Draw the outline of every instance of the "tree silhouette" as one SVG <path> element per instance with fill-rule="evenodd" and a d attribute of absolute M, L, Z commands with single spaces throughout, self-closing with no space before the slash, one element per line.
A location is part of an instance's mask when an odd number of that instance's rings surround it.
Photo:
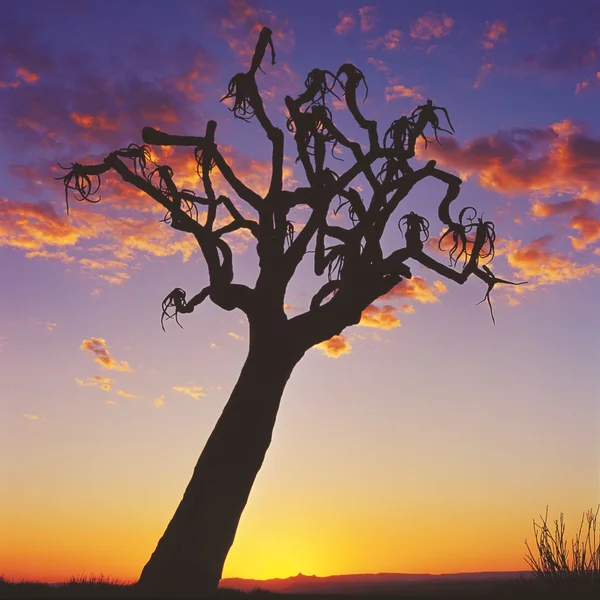
<path fill-rule="evenodd" d="M 235 74 L 223 99 L 229 99 L 234 117 L 247 121 L 257 120 L 272 145 L 272 166 L 268 193 L 263 197 L 239 180 L 215 142 L 216 122 L 208 121 L 204 136 L 173 135 L 147 127 L 141 132 L 145 145 L 134 145 L 112 152 L 98 165 L 72 164 L 63 180 L 67 196 L 72 189 L 77 200 L 96 201 L 102 175 L 112 171 L 167 209 L 166 222 L 174 229 L 194 235 L 206 260 L 210 284 L 188 300 L 185 290 L 176 288 L 163 301 L 163 321 L 195 310 L 207 297 L 224 310 L 242 309 L 249 323 L 249 352 L 236 386 L 202 452 L 180 503 L 137 583 L 146 593 L 170 596 L 214 593 L 241 515 L 268 448 L 282 394 L 292 370 L 308 349 L 341 333 L 346 327 L 359 323 L 363 310 L 411 274 L 408 259 L 462 285 L 472 274 L 487 285 L 486 301 L 496 283 L 512 283 L 496 277 L 485 263 L 494 257 L 495 225 L 482 219 L 473 207 L 463 208 L 454 221 L 449 208 L 460 192 L 461 178 L 437 168 L 434 160 L 417 169 L 410 166 L 419 137 L 426 145 L 441 132 L 454 132 L 447 110 L 428 102 L 391 123 L 380 142 L 377 122 L 364 117 L 356 97 L 361 87 L 368 93 L 364 74 L 352 64 L 343 64 L 336 73 L 314 68 L 307 76 L 304 90 L 296 99 L 286 95 L 287 127 L 294 140 L 307 185 L 291 191 L 283 189 L 284 134 L 267 115 L 255 78 L 269 47 L 273 65 L 276 61 L 270 28 L 262 28 L 248 72 Z M 445 228 L 438 247 L 450 241 L 448 266 L 424 251 L 430 223 L 414 211 L 399 218 L 402 246 L 385 256 L 380 242 L 387 224 L 401 202 L 418 182 L 431 177 L 445 184 L 446 192 L 438 207 L 438 215 Z M 314 251 L 314 272 L 326 280 L 313 296 L 308 311 L 289 319 L 284 310 L 286 288 L 302 259 Z M 171 168 L 154 161 L 148 145 L 193 147 L 203 195 L 176 186 Z M 223 235 L 245 228 L 256 240 L 260 271 L 254 287 L 235 283 L 232 252 Z M 331 95 L 343 101 L 359 127 L 367 131 L 367 151 L 336 128 L 328 104 Z M 325 165 L 337 144 L 351 151 L 354 163 L 340 175 Z M 237 197 L 236 203 L 224 195 L 217 195 L 212 181 L 216 169 Z M 297 206 L 307 207 L 309 216 L 298 233 L 287 215 Z M 350 227 L 330 224 L 331 212 L 347 211 Z M 369 199 L 350 185 L 360 176 L 369 184 Z M 217 227 L 218 215 L 227 215 L 227 223 Z M 252 210 L 255 218 L 242 216 Z"/>

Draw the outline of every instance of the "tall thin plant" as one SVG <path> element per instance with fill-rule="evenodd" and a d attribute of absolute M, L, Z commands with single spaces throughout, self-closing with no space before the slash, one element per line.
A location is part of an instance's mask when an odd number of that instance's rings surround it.
<path fill-rule="evenodd" d="M 544 516 L 540 515 L 541 523 L 533 522 L 535 541 L 535 550 L 532 549 L 527 540 L 524 541 L 528 552 L 524 559 L 532 569 L 535 579 L 548 584 L 569 583 L 580 583 L 600 585 L 600 538 L 597 527 L 600 504 L 595 511 L 591 509 L 583 513 L 578 532 L 569 544 L 565 535 L 565 525 L 563 512 L 555 522 L 553 530 L 548 523 L 548 506 Z"/>

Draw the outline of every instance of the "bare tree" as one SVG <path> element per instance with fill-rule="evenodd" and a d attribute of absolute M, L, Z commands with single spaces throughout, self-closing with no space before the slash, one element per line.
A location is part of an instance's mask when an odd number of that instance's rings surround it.
<path fill-rule="evenodd" d="M 433 160 L 417 170 L 409 165 L 419 138 L 428 143 L 426 135 L 454 132 L 446 109 L 434 106 L 430 101 L 390 124 L 381 141 L 376 121 L 364 118 L 356 94 L 366 84 L 364 74 L 352 64 L 343 64 L 336 73 L 314 68 L 307 76 L 304 91 L 296 99 L 286 95 L 287 129 L 292 133 L 307 185 L 291 191 L 283 189 L 284 133 L 268 118 L 255 77 L 269 48 L 275 65 L 272 31 L 265 27 L 260 34 L 249 71 L 233 76 L 224 99 L 229 99 L 235 118 L 258 121 L 272 147 L 272 166 L 269 189 L 264 198 L 238 179 L 215 142 L 216 122 L 208 121 L 204 136 L 173 135 L 147 127 L 141 133 L 145 144 L 194 148 L 203 195 L 176 186 L 171 168 L 153 161 L 147 145 L 135 145 L 109 153 L 100 165 L 72 164 L 63 180 L 67 193 L 74 190 L 76 199 L 95 201 L 101 177 L 111 170 L 167 209 L 166 222 L 175 229 L 195 236 L 208 266 L 209 285 L 189 299 L 183 289 L 174 289 L 163 301 L 163 319 L 191 312 L 207 298 L 227 311 L 241 309 L 249 322 L 249 352 L 234 390 L 203 450 L 179 506 L 137 582 L 145 592 L 169 595 L 212 594 L 216 589 L 243 510 L 270 443 L 282 393 L 295 365 L 312 346 L 327 340 L 360 321 L 363 310 L 411 274 L 409 259 L 461 285 L 473 274 L 487 285 L 486 298 L 497 283 L 511 283 L 497 278 L 484 262 L 494 257 L 494 224 L 479 217 L 474 207 L 463 208 L 455 221 L 449 208 L 460 192 L 461 178 L 437 168 Z M 417 183 L 429 177 L 440 181 L 447 187 L 437 213 L 446 230 L 439 242 L 451 241 L 449 267 L 425 252 L 430 223 L 414 211 L 400 217 L 403 245 L 385 257 L 381 245 L 382 235 L 395 210 Z M 309 311 L 289 319 L 284 310 L 284 295 L 298 266 L 308 253 L 314 252 L 314 272 L 326 280 L 311 299 Z M 232 250 L 223 236 L 244 228 L 256 239 L 260 270 L 254 288 L 234 282 Z M 367 132 L 368 146 L 348 139 L 335 125 L 327 103 L 331 95 L 343 100 L 358 126 Z M 339 175 L 325 165 L 337 144 L 349 150 L 353 165 Z M 309 216 L 298 233 L 288 218 L 292 208 L 307 207 Z M 212 182 L 217 170 L 235 194 L 236 202 L 224 195 L 217 195 Z M 330 224 L 332 210 L 347 209 L 349 227 Z M 361 176 L 369 184 L 369 197 L 350 186 Z M 227 223 L 217 228 L 218 215 L 227 215 Z"/>

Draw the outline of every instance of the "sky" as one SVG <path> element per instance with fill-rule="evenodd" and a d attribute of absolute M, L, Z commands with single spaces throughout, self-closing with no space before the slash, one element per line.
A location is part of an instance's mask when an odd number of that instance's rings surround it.
<path fill-rule="evenodd" d="M 267 191 L 270 147 L 258 123 L 235 120 L 223 98 L 230 77 L 247 70 L 261 26 L 272 28 L 277 59 L 256 77 L 272 120 L 285 130 L 284 96 L 301 94 L 307 72 L 316 67 L 333 71 L 350 61 L 364 72 L 369 88 L 362 112 L 380 123 L 379 132 L 429 98 L 447 109 L 457 134 L 416 150 L 415 167 L 430 159 L 464 180 L 455 210 L 472 204 L 497 226 L 495 274 L 525 285 L 497 287 L 493 292 L 494 326 L 479 279 L 460 286 L 413 264 L 413 276 L 366 310 L 360 323 L 304 355 L 287 385 L 268 455 L 257 478 L 224 569 L 224 576 L 257 578 L 385 572 L 436 573 L 526 569 L 524 539 L 533 540 L 532 521 L 548 507 L 551 520 L 564 511 L 568 533 L 574 533 L 583 512 L 599 504 L 600 283 L 600 6 L 593 0 L 494 3 L 473 1 L 371 2 L 222 0 L 218 2 L 0 1 L 0 441 L 0 576 L 48 581 L 99 573 L 123 580 L 136 580 L 177 506 L 200 453 L 236 381 L 248 347 L 247 323 L 241 311 L 225 312 L 208 303 L 161 330 L 161 301 L 176 286 L 193 295 L 208 283 L 205 264 L 194 240 L 164 224 L 162 208 L 114 177 L 103 180 L 98 204 L 71 201 L 67 213 L 60 165 L 100 162 L 109 152 L 141 141 L 141 128 L 148 125 L 172 133 L 202 135 L 209 118 L 217 121 L 216 143 L 241 180 L 261 194 Z M 405 245 L 395 223 L 414 209 L 429 218 L 432 241 L 443 232 L 435 210 L 445 191 L 438 184 L 422 182 L 393 215 L 384 239 L 386 251 Z M 290 316 L 304 311 L 318 285 L 307 256 L 289 289 L 285 307 Z M 199 190 L 193 153 L 154 148 L 153 159 L 172 166 L 180 186 Z M 230 235 L 237 281 L 252 285 L 257 273 L 256 254 L 246 235 Z M 286 138 L 285 187 L 292 190 L 303 181 L 290 133 Z M 349 138 L 367 143 L 340 100 L 330 105 L 334 120 Z M 342 152 L 330 160 L 333 168 L 346 170 L 352 158 Z M 217 175 L 217 189 L 239 201 Z"/>

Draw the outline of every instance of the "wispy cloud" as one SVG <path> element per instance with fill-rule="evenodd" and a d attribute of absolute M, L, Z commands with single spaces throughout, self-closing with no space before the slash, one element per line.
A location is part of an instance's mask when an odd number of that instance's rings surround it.
<path fill-rule="evenodd" d="M 116 371 L 133 373 L 134 371 L 127 361 L 119 361 L 114 359 L 110 354 L 105 339 L 92 337 L 83 341 L 80 346 L 80 349 L 91 353 L 95 356 L 94 361 L 99 364 L 104 368 Z"/>
<path fill-rule="evenodd" d="M 339 12 L 338 17 L 339 21 L 334 28 L 334 32 L 338 35 L 346 35 L 353 29 L 356 24 L 356 19 L 353 15 L 351 11 L 344 9 Z"/>
<path fill-rule="evenodd" d="M 494 21 L 486 23 L 482 38 L 482 45 L 485 49 L 490 50 L 500 41 L 505 39 L 508 31 L 506 24 L 500 20 L 494 20 Z"/>
<path fill-rule="evenodd" d="M 112 379 L 99 376 L 91 376 L 86 381 L 79 378 L 75 378 L 75 382 L 80 386 L 85 387 L 95 387 L 103 390 L 107 392 L 111 390 Z"/>
<path fill-rule="evenodd" d="M 575 89 L 575 93 L 579 94 L 587 90 L 589 90 L 600 85 L 600 70 L 582 81 L 577 83 Z"/>
<path fill-rule="evenodd" d="M 294 31 L 288 19 L 280 17 L 273 11 L 259 6 L 256 2 L 248 0 L 223 0 L 218 7 L 212 10 L 213 19 L 216 25 L 216 33 L 224 38 L 230 49 L 240 60 L 247 68 L 253 53 L 258 35 L 263 27 L 269 27 L 273 32 L 273 39 L 278 52 L 282 50 L 286 52 L 291 50 L 294 44 Z"/>
<path fill-rule="evenodd" d="M 521 61 L 521 67 L 528 69 L 533 69 L 551 72 L 552 73 L 571 73 L 576 72 L 595 63 L 599 55 L 599 41 L 595 39 L 579 39 L 575 40 L 561 40 L 550 45 L 544 47 L 534 54 L 524 57 Z"/>
<path fill-rule="evenodd" d="M 36 421 L 40 420 L 40 418 L 37 414 L 33 414 L 23 413 L 22 416 L 27 419 L 32 421 Z"/>
<path fill-rule="evenodd" d="M 600 210 L 597 205 L 585 198 L 580 197 L 576 197 L 569 200 L 553 203 L 545 203 L 538 199 L 534 200 L 531 208 L 531 212 L 534 217 L 541 218 L 569 216 L 569 226 L 579 234 L 576 236 L 570 236 L 574 248 L 578 250 L 585 250 L 588 246 L 600 241 Z"/>
<path fill-rule="evenodd" d="M 374 13 L 376 12 L 376 6 L 372 5 L 366 5 L 358 8 L 360 24 L 360 28 L 362 32 L 368 32 L 374 28 L 378 20 Z"/>
<path fill-rule="evenodd" d="M 423 100 L 423 96 L 417 90 L 417 88 L 412 88 L 397 84 L 398 85 L 386 86 L 385 89 L 385 98 L 386 102 L 403 98 L 408 98 L 418 100 Z"/>
<path fill-rule="evenodd" d="M 403 36 L 402 31 L 398 29 L 391 29 L 383 35 L 370 40 L 366 44 L 366 48 L 373 49 L 382 49 L 388 51 L 400 49 Z"/>
<path fill-rule="evenodd" d="M 433 38 L 440 38 L 449 34 L 454 24 L 454 19 L 446 14 L 433 12 L 429 11 L 424 15 L 418 18 L 416 22 L 411 26 L 410 35 L 413 39 L 424 40 L 429 40 Z"/>
<path fill-rule="evenodd" d="M 389 73 L 391 69 L 390 68 L 383 60 L 377 58 L 371 57 L 370 56 L 367 60 L 368 63 L 373 65 L 377 71 L 383 72 L 385 73 Z"/>
<path fill-rule="evenodd" d="M 600 273 L 600 267 L 592 264 L 579 264 L 563 254 L 551 250 L 549 246 L 553 240 L 553 236 L 547 235 L 524 245 L 519 242 L 513 242 L 509 244 L 507 255 L 508 264 L 515 269 L 517 278 L 529 281 L 529 285 L 514 289 L 515 293 L 520 293 L 541 286 L 582 279 L 588 276 Z"/>
<path fill-rule="evenodd" d="M 485 80 L 489 74 L 493 72 L 495 65 L 490 62 L 484 62 L 478 70 L 475 81 L 473 85 L 474 88 L 478 89 L 482 87 Z"/>
<path fill-rule="evenodd" d="M 172 389 L 187 395 L 195 399 L 196 400 L 200 400 L 201 398 L 206 396 L 206 394 L 203 387 L 198 385 L 189 385 L 185 386 L 174 386 Z"/>

